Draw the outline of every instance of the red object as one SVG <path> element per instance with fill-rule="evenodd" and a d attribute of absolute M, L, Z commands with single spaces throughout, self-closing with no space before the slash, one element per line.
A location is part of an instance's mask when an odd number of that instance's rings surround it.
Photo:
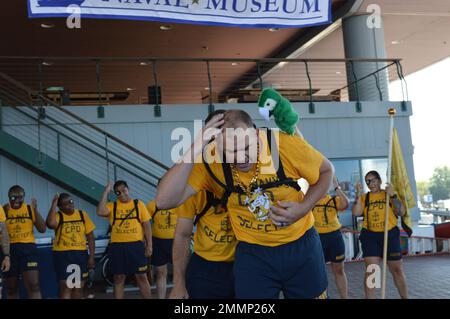
<path fill-rule="evenodd" d="M 439 224 L 434 224 L 435 230 L 435 237 L 438 238 L 450 238 L 450 222 L 447 222 Z"/>

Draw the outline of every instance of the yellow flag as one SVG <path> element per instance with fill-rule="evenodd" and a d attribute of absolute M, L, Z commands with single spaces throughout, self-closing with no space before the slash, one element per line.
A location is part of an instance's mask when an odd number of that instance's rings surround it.
<path fill-rule="evenodd" d="M 413 194 L 410 182 L 405 165 L 403 156 L 397 132 L 398 131 L 394 128 L 393 136 L 392 151 L 392 160 L 391 183 L 399 198 L 406 207 L 406 215 L 402 217 L 402 228 L 406 231 L 410 237 L 412 233 L 412 226 L 411 217 L 408 209 L 416 206 L 416 201 Z"/>

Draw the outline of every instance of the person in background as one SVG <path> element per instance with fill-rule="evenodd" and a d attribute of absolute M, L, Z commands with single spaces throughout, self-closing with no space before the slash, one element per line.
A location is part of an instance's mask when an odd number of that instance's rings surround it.
<path fill-rule="evenodd" d="M 0 299 L 2 299 L 3 278 L 2 273 L 9 270 L 10 266 L 10 243 L 6 223 L 5 225 L 6 217 L 2 206 L 0 206 L 0 241 L 1 245 L 0 256 Z"/>
<path fill-rule="evenodd" d="M 124 299 L 124 288 L 126 276 L 134 274 L 143 299 L 151 299 L 151 288 L 147 277 L 148 263 L 148 259 L 152 254 L 152 235 L 150 222 L 151 217 L 144 203 L 141 201 L 130 197 L 128 185 L 125 181 L 119 180 L 113 186 L 111 182 L 106 186 L 101 199 L 97 207 L 97 215 L 109 219 L 111 227 L 111 239 L 108 253 L 111 264 L 111 268 L 114 278 L 114 298 L 119 299 Z M 107 203 L 108 196 L 112 188 L 117 198 L 116 201 Z"/>
<path fill-rule="evenodd" d="M 8 190 L 9 203 L 4 206 L 7 228 L 10 240 L 11 266 L 9 270 L 4 272 L 8 299 L 17 299 L 19 295 L 19 277 L 22 277 L 29 299 L 41 299 L 41 294 L 39 280 L 39 272 L 37 252 L 34 233 L 33 229 L 36 228 L 39 233 L 44 233 L 46 230 L 45 222 L 39 213 L 36 199 L 32 198 L 31 204 L 25 203 L 25 191 L 20 185 L 15 185 Z"/>
<path fill-rule="evenodd" d="M 365 176 L 365 182 L 370 191 L 360 196 L 361 186 L 360 182 L 356 186 L 356 199 L 352 208 L 352 212 L 354 216 L 364 216 L 364 221 L 360 236 L 360 240 L 362 248 L 366 268 L 373 265 L 378 265 L 383 257 L 384 239 L 384 231 L 386 219 L 386 205 L 389 205 L 388 218 L 388 230 L 387 265 L 393 277 L 394 282 L 402 299 L 408 299 L 408 293 L 405 275 L 403 270 L 400 240 L 400 231 L 397 225 L 398 216 L 403 216 L 406 212 L 406 208 L 398 198 L 390 184 L 387 185 L 385 190 L 381 189 L 382 181 L 378 171 L 370 171 Z M 372 272 L 366 272 L 365 281 L 364 283 L 366 298 L 372 299 L 376 298 L 375 289 L 367 286 L 367 278 Z M 389 202 L 386 204 L 386 192 L 389 196 Z"/>
<path fill-rule="evenodd" d="M 348 287 L 347 278 L 344 270 L 345 250 L 345 244 L 340 230 L 342 226 L 339 221 L 338 217 L 338 213 L 347 209 L 349 202 L 347 197 L 339 185 L 336 176 L 333 176 L 333 187 L 336 194 L 334 197 L 326 193 L 313 209 L 313 212 L 315 221 L 314 225 L 319 234 L 326 263 L 330 262 L 335 279 L 336 285 L 339 291 L 341 299 L 348 299 Z"/>
<path fill-rule="evenodd" d="M 147 206 L 149 212 L 152 218 L 152 244 L 153 250 L 150 264 L 155 267 L 156 278 L 157 298 L 160 299 L 165 299 L 167 292 L 167 279 L 168 269 L 167 265 L 172 262 L 172 253 L 173 241 L 177 220 L 177 215 L 171 210 L 158 210 L 154 201 L 150 201 Z"/>
<path fill-rule="evenodd" d="M 83 298 L 83 289 L 88 276 L 88 269 L 95 269 L 95 243 L 94 232 L 95 226 L 86 212 L 75 208 L 74 201 L 69 194 L 64 193 L 55 195 L 48 215 L 46 220 L 47 226 L 55 231 L 55 237 L 53 241 L 53 259 L 59 285 L 59 295 L 61 299 L 79 299 Z M 68 286 L 68 277 L 75 272 L 71 265 L 77 265 L 79 269 L 80 278 L 78 278 L 79 283 L 78 287 Z M 88 243 L 89 251 L 89 255 L 86 245 Z"/>
<path fill-rule="evenodd" d="M 175 234 L 173 254 L 174 266 L 174 286 L 170 295 L 170 299 L 235 299 L 233 270 L 235 253 L 237 242 L 227 212 L 220 209 L 219 201 L 210 193 L 202 191 L 190 197 L 183 205 L 175 209 L 175 213 L 179 216 Z M 191 235 L 195 225 L 196 227 L 194 238 L 193 255 L 190 251 Z"/>

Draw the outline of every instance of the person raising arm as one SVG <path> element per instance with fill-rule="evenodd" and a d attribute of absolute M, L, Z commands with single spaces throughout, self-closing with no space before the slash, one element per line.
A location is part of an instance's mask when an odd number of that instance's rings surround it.
<path fill-rule="evenodd" d="M 217 114 L 205 125 L 203 129 L 198 135 L 188 151 L 184 155 L 163 177 L 159 183 L 155 200 L 158 209 L 170 209 L 179 206 L 188 198 L 197 192 L 188 184 L 188 180 L 194 166 L 195 159 L 200 156 L 204 148 L 208 143 L 212 137 L 220 133 L 219 128 L 221 128 L 224 123 L 224 114 Z"/>

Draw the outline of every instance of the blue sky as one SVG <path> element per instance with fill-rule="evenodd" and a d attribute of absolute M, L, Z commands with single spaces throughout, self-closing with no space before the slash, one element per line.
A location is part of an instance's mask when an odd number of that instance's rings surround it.
<path fill-rule="evenodd" d="M 412 102 L 413 111 L 413 115 L 410 120 L 414 150 L 414 165 L 416 181 L 428 180 L 432 175 L 435 167 L 446 165 L 450 167 L 450 58 L 448 58 L 406 77 L 409 93 L 409 98 Z M 398 82 L 395 82 L 390 85 L 390 100 L 402 100 L 401 88 Z"/>

